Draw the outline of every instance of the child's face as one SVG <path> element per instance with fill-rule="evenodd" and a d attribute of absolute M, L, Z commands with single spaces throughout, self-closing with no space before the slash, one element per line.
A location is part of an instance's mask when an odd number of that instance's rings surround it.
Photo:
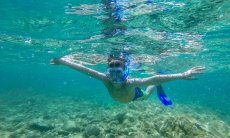
<path fill-rule="evenodd" d="M 122 77 L 124 72 L 124 65 L 121 61 L 117 60 L 113 60 L 109 62 L 108 70 L 106 71 L 108 71 L 109 79 L 113 81 L 114 82 L 120 82 L 122 81 Z"/>

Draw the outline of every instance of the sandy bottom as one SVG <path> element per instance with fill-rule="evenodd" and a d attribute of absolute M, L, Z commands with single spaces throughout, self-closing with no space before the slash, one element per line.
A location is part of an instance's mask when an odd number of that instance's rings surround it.
<path fill-rule="evenodd" d="M 167 108 L 149 101 L 141 102 L 135 102 L 128 104 L 102 104 L 65 97 L 61 98 L 50 98 L 43 96 L 33 96 L 33 98 L 26 98 L 21 101 L 12 101 L 8 102 L 5 100 L 0 101 L 0 137 L 3 138 L 7 137 L 12 138 L 24 137 L 29 138 L 45 137 L 49 138 L 54 137 L 70 137 L 76 138 L 80 137 L 101 138 L 156 138 L 166 137 L 173 138 L 177 137 L 180 138 L 191 138 L 196 137 L 205 138 L 203 137 L 212 138 L 219 138 L 217 137 L 225 138 L 230 137 L 230 126 L 211 112 L 207 112 L 191 107 L 180 105 L 174 105 L 173 107 Z"/>

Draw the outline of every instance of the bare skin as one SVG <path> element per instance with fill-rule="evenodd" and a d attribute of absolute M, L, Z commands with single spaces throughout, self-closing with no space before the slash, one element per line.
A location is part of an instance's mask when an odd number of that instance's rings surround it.
<path fill-rule="evenodd" d="M 146 99 L 152 94 L 154 87 L 154 85 L 158 85 L 163 83 L 168 82 L 175 80 L 179 80 L 183 79 L 188 80 L 193 80 L 198 79 L 193 76 L 196 74 L 202 74 L 204 71 L 204 67 L 199 66 L 195 67 L 192 68 L 185 72 L 176 74 L 161 75 L 157 75 L 145 78 L 136 78 L 128 79 L 128 78 L 122 83 L 114 83 L 108 78 L 106 74 L 97 71 L 84 66 L 81 64 L 77 64 L 68 60 L 69 59 L 62 58 L 58 59 L 53 59 L 50 64 L 60 65 L 64 65 L 72 68 L 78 71 L 88 75 L 101 81 L 102 81 L 108 90 L 112 98 L 118 101 L 125 103 L 131 102 L 134 99 L 135 95 L 135 88 L 138 87 L 144 86 L 148 86 L 146 90 L 147 93 L 142 97 L 139 99 Z"/>

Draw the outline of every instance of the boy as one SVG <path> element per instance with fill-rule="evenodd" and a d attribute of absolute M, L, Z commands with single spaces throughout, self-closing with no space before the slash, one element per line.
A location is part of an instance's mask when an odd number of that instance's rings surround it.
<path fill-rule="evenodd" d="M 51 64 L 60 65 L 64 65 L 72 68 L 78 71 L 86 74 L 103 82 L 112 98 L 116 100 L 121 102 L 126 103 L 137 100 L 142 100 L 146 99 L 152 94 L 154 87 L 154 85 L 157 85 L 161 87 L 160 84 L 171 81 L 176 80 L 183 79 L 188 80 L 192 80 L 197 79 L 192 75 L 199 74 L 200 74 L 204 72 L 204 68 L 200 66 L 192 68 L 189 70 L 185 72 L 176 74 L 158 75 L 153 76 L 145 78 L 128 78 L 129 72 L 129 68 L 127 65 L 127 60 L 123 54 L 121 54 L 117 57 L 112 56 L 114 55 L 110 55 L 108 59 L 108 66 L 107 73 L 102 73 L 84 66 L 83 65 L 74 63 L 64 58 L 56 58 L 51 61 Z M 147 86 L 146 92 L 143 92 L 139 87 L 142 86 Z"/>

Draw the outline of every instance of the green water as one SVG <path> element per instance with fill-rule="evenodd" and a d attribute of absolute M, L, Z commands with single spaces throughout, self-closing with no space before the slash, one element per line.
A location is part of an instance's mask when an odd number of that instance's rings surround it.
<path fill-rule="evenodd" d="M 50 1 L 33 0 L 29 1 L 16 0 L 10 1 L 2 0 L 0 4 L 0 97 L 0 103 L 6 105 L 11 102 L 27 97 L 31 98 L 35 95 L 41 95 L 50 97 L 54 99 L 61 97 L 71 97 L 84 100 L 90 102 L 96 102 L 102 105 L 114 103 L 116 106 L 121 104 L 114 101 L 109 95 L 105 87 L 97 80 L 63 66 L 51 66 L 49 63 L 51 58 L 73 55 L 78 59 L 92 63 L 96 63 L 96 65 L 90 67 L 102 72 L 106 71 L 106 59 L 111 50 L 115 48 L 120 49 L 129 48 L 131 59 L 142 63 L 144 68 L 148 68 L 150 72 L 160 70 L 169 70 L 170 73 L 176 73 L 181 72 L 198 65 L 206 68 L 205 74 L 198 76 L 199 79 L 195 81 L 185 81 L 183 80 L 167 83 L 163 85 L 167 94 L 176 106 L 176 104 L 198 107 L 203 111 L 207 111 L 211 112 L 220 118 L 229 125 L 230 119 L 230 104 L 229 100 L 230 94 L 230 78 L 230 46 L 230 20 L 229 11 L 230 3 L 226 0 L 177 0 L 173 1 L 169 0 L 157 0 L 150 4 L 146 4 L 147 1 L 141 0 L 130 1 L 126 0 L 120 0 L 120 4 L 123 8 L 122 20 L 118 21 L 114 20 L 114 5 L 105 0 L 100 1 L 96 0 L 78 1 L 69 0 L 61 1 L 50 0 Z M 141 77 L 150 76 L 149 72 L 132 72 L 130 77 Z M 150 100 L 160 106 L 162 105 L 154 94 Z"/>

